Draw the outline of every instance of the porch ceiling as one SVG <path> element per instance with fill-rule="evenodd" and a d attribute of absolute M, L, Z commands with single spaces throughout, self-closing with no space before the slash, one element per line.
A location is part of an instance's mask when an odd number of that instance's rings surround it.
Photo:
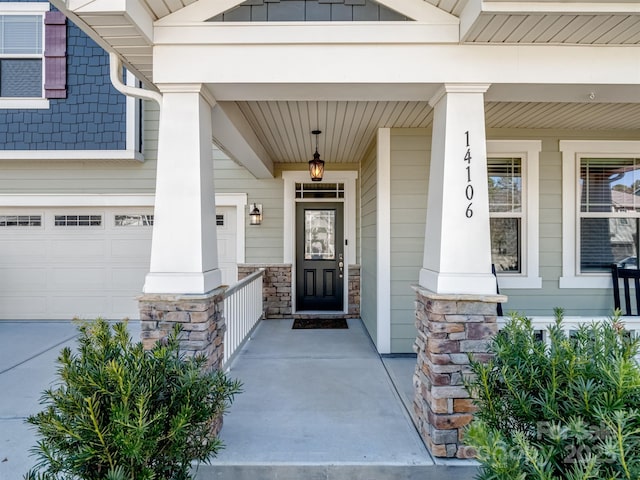
<path fill-rule="evenodd" d="M 318 127 L 323 132 L 319 139 L 319 151 L 322 158 L 329 163 L 348 163 L 361 161 L 376 133 L 376 129 L 382 127 L 405 128 L 431 128 L 433 111 L 427 102 L 411 101 L 301 101 L 252 101 L 248 102 L 222 102 L 220 107 L 233 103 L 238 106 L 273 161 L 284 163 L 298 163 L 310 160 L 315 149 L 315 140 L 311 131 Z M 617 130 L 640 131 L 640 103 L 564 103 L 487 101 L 486 106 L 486 128 L 534 129 Z"/>

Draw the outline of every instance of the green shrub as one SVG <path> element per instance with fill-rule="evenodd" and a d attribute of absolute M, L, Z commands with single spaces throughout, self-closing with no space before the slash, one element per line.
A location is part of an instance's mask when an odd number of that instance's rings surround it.
<path fill-rule="evenodd" d="M 610 321 L 585 325 L 568 336 L 563 332 L 562 311 L 557 308 L 555 324 L 549 328 L 549 345 L 537 340 L 529 319 L 514 314 L 501 333 L 494 338 L 490 347 L 495 359 L 485 364 L 471 362 L 474 374 L 468 385 L 477 402 L 479 410 L 465 437 L 468 444 L 476 448 L 482 467 L 478 478 L 484 480 L 619 479 L 640 479 L 640 369 L 634 357 L 638 352 L 639 342 L 625 331 L 618 311 Z"/>
<path fill-rule="evenodd" d="M 212 428 L 240 390 L 240 384 L 227 378 L 222 372 L 204 371 L 205 357 L 186 358 L 179 352 L 178 327 L 166 341 L 145 352 L 141 343 L 132 344 L 124 322 L 112 326 L 100 319 L 95 322 L 81 325 L 77 354 L 68 347 L 62 350 L 57 362 L 59 382 L 56 387 L 45 391 L 41 401 L 46 409 L 26 420 L 36 427 L 41 438 L 33 451 L 39 459 L 35 469 L 24 477 L 30 480 L 191 480 L 190 468 L 192 460 L 205 461 L 222 447 L 220 440 L 212 434 Z"/>

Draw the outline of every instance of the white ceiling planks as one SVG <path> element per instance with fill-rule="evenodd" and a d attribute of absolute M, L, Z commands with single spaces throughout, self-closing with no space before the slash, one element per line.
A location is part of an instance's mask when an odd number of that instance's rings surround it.
<path fill-rule="evenodd" d="M 470 43 L 540 44 L 544 43 L 576 45 L 634 45 L 640 43 L 640 14 L 599 14 L 543 13 L 482 13 L 475 21 L 463 40 Z"/>
<path fill-rule="evenodd" d="M 296 163 L 310 160 L 315 150 L 315 139 L 311 131 L 317 129 L 323 131 L 318 140 L 318 147 L 323 159 L 339 163 L 359 162 L 374 135 L 378 127 L 425 127 L 429 125 L 431 108 L 427 102 L 394 102 L 332 101 L 280 102 L 239 102 L 238 106 L 275 162 Z"/>

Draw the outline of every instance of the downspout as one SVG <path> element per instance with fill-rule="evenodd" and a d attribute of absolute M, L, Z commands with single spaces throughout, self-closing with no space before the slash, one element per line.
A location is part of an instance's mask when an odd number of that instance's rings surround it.
<path fill-rule="evenodd" d="M 115 89 L 124 95 L 147 100 L 153 100 L 158 104 L 161 109 L 162 106 L 163 98 L 160 93 L 153 91 L 126 85 L 122 82 L 122 64 L 120 59 L 114 52 L 109 52 L 110 64 L 110 80 Z"/>

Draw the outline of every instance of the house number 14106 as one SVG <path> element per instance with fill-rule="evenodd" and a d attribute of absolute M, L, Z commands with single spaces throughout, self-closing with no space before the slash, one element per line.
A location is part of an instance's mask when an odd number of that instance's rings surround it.
<path fill-rule="evenodd" d="M 463 160 L 467 163 L 466 169 L 467 175 L 467 184 L 465 190 L 465 194 L 466 198 L 469 202 L 465 212 L 466 218 L 471 218 L 473 215 L 472 204 L 472 200 L 474 195 L 474 191 L 472 183 L 471 174 L 471 155 L 469 139 L 469 131 L 465 131 L 466 143 L 466 147 L 467 149 Z"/>

